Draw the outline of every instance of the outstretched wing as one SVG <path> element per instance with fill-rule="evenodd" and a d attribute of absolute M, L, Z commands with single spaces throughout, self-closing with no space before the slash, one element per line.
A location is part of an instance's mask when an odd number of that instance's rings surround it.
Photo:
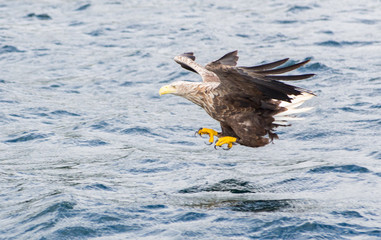
<path fill-rule="evenodd" d="M 314 74 L 294 75 L 276 75 L 291 71 L 300 67 L 307 63 L 309 60 L 304 61 L 300 63 L 281 68 L 275 68 L 285 63 L 289 59 L 285 59 L 270 63 L 251 67 L 235 67 L 236 60 L 238 59 L 237 50 L 226 55 L 218 60 L 210 63 L 205 66 L 206 69 L 216 74 L 220 80 L 221 84 L 219 87 L 227 91 L 241 92 L 242 94 L 247 95 L 261 99 L 276 99 L 289 102 L 292 100 L 291 96 L 296 96 L 308 91 L 303 89 L 280 82 L 277 80 L 299 80 L 308 78 L 314 76 Z"/>
<path fill-rule="evenodd" d="M 199 74 L 202 78 L 204 83 L 205 82 L 220 82 L 220 81 L 217 75 L 211 71 L 208 70 L 204 67 L 194 61 L 195 60 L 195 56 L 192 52 L 188 52 L 175 57 L 174 61 L 179 64 L 185 69 L 192 71 Z"/>

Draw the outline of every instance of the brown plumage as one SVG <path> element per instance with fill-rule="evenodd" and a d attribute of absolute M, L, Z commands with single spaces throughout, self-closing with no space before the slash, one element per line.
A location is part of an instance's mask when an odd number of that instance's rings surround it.
<path fill-rule="evenodd" d="M 184 68 L 199 74 L 204 82 L 176 82 L 160 88 L 160 94 L 171 93 L 185 98 L 202 107 L 213 118 L 220 122 L 221 132 L 214 134 L 199 131 L 200 134 L 210 134 L 212 143 L 214 135 L 220 138 L 227 136 L 236 138 L 232 141 L 252 148 L 263 146 L 278 137 L 273 128 L 280 126 L 289 126 L 286 120 L 297 120 L 291 114 L 307 111 L 309 108 L 296 108 L 314 95 L 312 92 L 280 82 L 279 81 L 301 80 L 314 76 L 314 74 L 292 75 L 279 75 L 296 69 L 306 64 L 309 60 L 284 67 L 279 67 L 289 60 L 285 59 L 270 63 L 251 67 L 237 67 L 238 56 L 237 51 L 233 51 L 215 61 L 208 64 L 204 67 L 195 62 L 194 53 L 185 53 L 173 59 Z M 224 142 L 219 142 L 216 146 L 221 146 Z"/>

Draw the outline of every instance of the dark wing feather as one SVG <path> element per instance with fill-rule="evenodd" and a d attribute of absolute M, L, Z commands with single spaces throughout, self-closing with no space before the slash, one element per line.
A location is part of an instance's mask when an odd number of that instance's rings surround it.
<path fill-rule="evenodd" d="M 285 67 L 276 69 L 261 71 L 256 71 L 257 74 L 269 75 L 270 74 L 280 74 L 294 70 L 304 65 L 310 61 L 309 59 L 302 62 Z"/>
<path fill-rule="evenodd" d="M 281 65 L 285 63 L 290 59 L 288 58 L 287 58 L 277 61 L 271 63 L 265 64 L 249 67 L 239 67 L 242 68 L 249 71 L 261 71 L 274 68 Z"/>
<path fill-rule="evenodd" d="M 194 62 L 196 58 L 195 57 L 193 52 L 187 52 L 180 55 L 186 57 L 187 57 L 193 60 Z"/>
<path fill-rule="evenodd" d="M 219 64 L 230 66 L 236 66 L 237 64 L 238 58 L 239 58 L 237 54 L 238 54 L 238 52 L 236 49 L 235 51 L 225 54 L 224 56 L 217 60 L 212 63 Z"/>
<path fill-rule="evenodd" d="M 270 75 L 263 77 L 267 80 L 281 80 L 286 81 L 301 80 L 309 78 L 315 76 L 315 74 L 305 74 L 301 75 L 294 75 L 276 76 Z"/>
<path fill-rule="evenodd" d="M 281 60 L 267 64 L 259 65 L 260 66 L 246 67 L 238 67 L 242 70 L 247 74 L 253 77 L 260 78 L 262 78 L 266 80 L 283 80 L 285 81 L 300 80 L 312 77 L 314 74 L 295 75 L 275 76 L 274 75 L 285 73 L 296 69 L 304 65 L 310 61 L 310 59 L 304 61 L 296 64 L 291 65 L 286 67 L 273 69 L 275 67 L 277 67 L 283 64 L 288 61 L 288 58 Z"/>

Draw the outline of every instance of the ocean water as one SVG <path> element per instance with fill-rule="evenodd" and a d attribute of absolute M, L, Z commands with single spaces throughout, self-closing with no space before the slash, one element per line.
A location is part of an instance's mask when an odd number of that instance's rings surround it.
<path fill-rule="evenodd" d="M 67 1 L 0 1 L 0 239 L 381 239 L 381 2 L 372 0 L 356 1 L 202 1 L 125 1 L 109 0 Z M 172 59 L 179 53 L 194 51 L 199 63 L 205 64 L 235 49 L 239 50 L 240 64 L 246 66 L 273 61 L 288 57 L 294 62 L 310 58 L 311 62 L 294 73 L 317 73 L 315 77 L 294 84 L 316 92 L 317 96 L 305 104 L 315 109 L 302 115 L 306 120 L 293 123 L 291 127 L 278 129 L 279 140 L 260 149 L 235 146 L 229 151 L 217 150 L 204 144 L 205 139 L 193 136 L 200 127 L 220 128 L 201 108 L 176 96 L 158 96 L 160 86 L 176 80 L 200 81 L 199 76 L 181 69 Z"/>

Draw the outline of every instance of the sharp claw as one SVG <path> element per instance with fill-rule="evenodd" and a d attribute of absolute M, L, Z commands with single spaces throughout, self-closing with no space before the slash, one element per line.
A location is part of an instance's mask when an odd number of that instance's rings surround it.
<path fill-rule="evenodd" d="M 203 137 L 205 135 L 209 135 L 209 140 L 207 144 L 207 142 L 203 142 L 208 145 L 212 145 L 214 142 L 214 137 L 218 135 L 218 132 L 214 131 L 216 130 L 205 128 L 200 128 L 199 130 L 195 132 L 195 136 L 197 134 L 201 137 Z"/>
<path fill-rule="evenodd" d="M 230 150 L 235 143 L 237 139 L 237 138 L 226 136 L 227 137 L 223 137 L 217 140 L 215 144 L 215 150 L 217 146 L 223 149 L 224 150 Z M 227 148 L 222 147 L 226 144 L 227 144 Z"/>
<path fill-rule="evenodd" d="M 202 131 L 202 128 L 201 128 L 195 132 L 195 137 L 197 133 L 199 136 L 202 136 L 200 132 L 201 129 Z"/>
<path fill-rule="evenodd" d="M 231 149 L 232 148 L 226 147 L 228 148 L 221 148 L 226 151 L 227 151 Z"/>

